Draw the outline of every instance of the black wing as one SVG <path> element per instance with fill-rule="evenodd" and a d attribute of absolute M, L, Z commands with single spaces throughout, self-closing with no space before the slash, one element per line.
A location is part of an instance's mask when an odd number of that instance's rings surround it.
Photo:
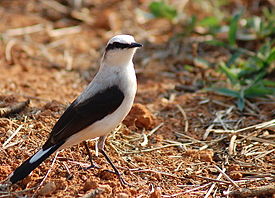
<path fill-rule="evenodd" d="M 123 92 L 119 88 L 118 86 L 114 86 L 107 88 L 96 94 L 90 98 L 81 103 L 76 104 L 76 100 L 70 105 L 57 122 L 53 128 L 48 140 L 44 145 L 43 148 L 44 149 L 48 148 L 53 145 L 58 144 L 58 142 L 65 140 L 74 134 L 85 128 L 115 111 L 122 103 L 124 96 Z"/>

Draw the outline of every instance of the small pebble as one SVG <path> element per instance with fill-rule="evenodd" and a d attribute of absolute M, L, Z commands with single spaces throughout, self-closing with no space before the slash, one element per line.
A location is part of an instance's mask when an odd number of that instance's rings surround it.
<path fill-rule="evenodd" d="M 214 152 L 211 150 L 203 150 L 205 151 L 200 151 L 199 156 L 202 161 L 210 162 L 214 162 L 213 161 Z"/>
<path fill-rule="evenodd" d="M 155 187 L 157 188 L 154 188 L 153 192 L 150 194 L 149 198 L 161 198 L 161 188 L 159 187 Z"/>
<path fill-rule="evenodd" d="M 155 178 L 159 181 L 162 181 L 162 174 L 160 173 L 156 173 L 154 174 Z"/>
<path fill-rule="evenodd" d="M 115 177 L 117 176 L 115 174 L 105 170 L 101 170 L 103 171 L 99 172 L 99 176 L 101 179 L 108 180 L 113 180 L 114 176 Z"/>
<path fill-rule="evenodd" d="M 43 196 L 52 194 L 56 189 L 56 186 L 54 182 L 49 182 L 47 183 L 39 190 L 38 194 Z"/>
<path fill-rule="evenodd" d="M 243 176 L 241 172 L 237 171 L 231 171 L 233 172 L 229 172 L 231 173 L 229 174 L 232 179 L 237 180 L 241 179 Z"/>
<path fill-rule="evenodd" d="M 109 194 L 112 192 L 112 188 L 108 185 L 99 185 L 98 189 L 101 190 L 106 193 Z"/>
<path fill-rule="evenodd" d="M 128 198 L 130 196 L 128 194 L 124 193 L 119 193 L 117 196 L 117 198 Z"/>
<path fill-rule="evenodd" d="M 98 186 L 97 182 L 92 180 L 87 180 L 84 185 L 83 189 L 84 191 L 88 191 L 88 190 L 97 188 Z"/>

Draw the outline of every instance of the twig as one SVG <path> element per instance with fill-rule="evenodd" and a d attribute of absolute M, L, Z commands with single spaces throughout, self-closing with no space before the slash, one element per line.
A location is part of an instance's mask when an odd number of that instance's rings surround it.
<path fill-rule="evenodd" d="M 21 193 L 25 193 L 26 192 L 31 191 L 37 188 L 38 187 L 34 187 L 30 188 L 18 191 L 12 192 L 8 192 L 10 191 L 5 192 L 1 191 L 0 193 L 1 193 L 5 194 L 0 196 L 1 198 L 4 197 L 9 197 L 10 198 L 12 194 L 13 195 L 17 195 Z M 18 197 L 20 196 L 15 196 Z"/>
<path fill-rule="evenodd" d="M 24 141 L 20 140 L 19 141 L 13 142 L 5 146 L 3 149 L 6 149 L 13 146 L 18 145 L 16 144 L 20 143 Z"/>
<path fill-rule="evenodd" d="M 217 100 L 211 100 L 212 103 L 213 101 L 213 103 L 221 106 L 226 107 L 228 108 L 232 106 L 233 105 L 229 105 Z"/>
<path fill-rule="evenodd" d="M 12 55 L 11 52 L 12 48 L 16 43 L 15 39 L 10 39 L 12 40 L 9 40 L 6 46 L 5 51 L 5 56 L 6 60 L 10 63 L 12 59 Z"/>
<path fill-rule="evenodd" d="M 245 100 L 245 104 L 246 104 L 253 110 L 257 113 L 260 113 L 260 111 L 258 107 L 254 104 L 252 104 L 249 100 Z"/>
<path fill-rule="evenodd" d="M 12 139 L 21 129 L 23 126 L 24 125 L 20 125 L 8 139 L 4 142 L 2 146 L 4 150 L 5 149 L 8 148 L 6 146 Z"/>
<path fill-rule="evenodd" d="M 212 124 L 206 129 L 206 130 L 203 136 L 203 140 L 206 140 L 208 136 L 210 133 L 211 131 L 212 133 L 213 127 L 216 125 Z M 218 118 L 222 116 L 222 114 L 220 113 L 218 111 L 216 117 L 213 122 L 217 122 L 221 119 Z"/>
<path fill-rule="evenodd" d="M 86 12 L 82 12 L 74 10 L 71 13 L 71 17 L 84 22 L 89 25 L 93 25 L 95 22 L 94 18 L 93 18 L 89 15 L 90 14 Z"/>
<path fill-rule="evenodd" d="M 177 167 L 177 168 L 173 170 L 176 172 L 178 172 L 180 168 L 184 162 L 185 161 L 181 161 Z"/>
<path fill-rule="evenodd" d="M 177 107 L 183 116 L 184 117 L 185 127 L 185 131 L 184 129 L 185 133 L 188 132 L 189 124 L 186 113 L 185 112 L 183 108 L 178 104 L 176 104 Z"/>
<path fill-rule="evenodd" d="M 250 107 L 252 106 L 246 105 L 244 107 L 245 113 L 246 111 L 248 115 L 255 115 L 255 116 L 259 114 L 255 111 L 254 110 L 253 108 Z M 247 104 L 246 99 L 244 100 L 245 104 Z"/>
<path fill-rule="evenodd" d="M 148 137 L 152 135 L 154 134 L 152 133 L 155 133 L 160 127 L 164 125 L 164 123 L 160 123 L 160 124 L 151 130 L 147 135 L 143 133 L 142 132 L 143 140 L 144 141 L 140 144 L 143 148 L 144 147 L 148 144 Z"/>
<path fill-rule="evenodd" d="M 4 33 L 4 35 L 11 36 L 18 36 L 27 34 L 36 33 L 41 31 L 44 30 L 44 25 L 42 24 L 35 24 L 37 25 L 33 25 L 19 28 L 9 29 Z"/>
<path fill-rule="evenodd" d="M 67 160 L 68 163 L 76 164 L 81 166 L 86 167 L 90 166 L 90 164 L 88 163 L 74 161 L 67 159 L 69 158 L 58 157 L 59 160 Z"/>
<path fill-rule="evenodd" d="M 185 179 L 187 178 L 181 177 L 180 177 L 176 175 L 166 172 L 160 171 L 149 169 L 144 169 L 138 168 L 136 169 L 125 169 L 131 172 L 147 172 L 156 173 L 167 176 L 179 179 Z M 126 168 L 121 167 L 117 167 L 120 168 L 124 169 Z"/>
<path fill-rule="evenodd" d="M 180 177 L 176 175 L 166 172 L 160 171 L 149 169 L 135 168 L 137 169 L 130 169 L 123 167 L 117 166 L 117 168 L 124 170 L 126 170 L 132 172 L 147 172 L 158 173 L 163 175 L 168 176 L 179 179 L 184 179 L 189 178 L 188 176 L 184 177 Z M 224 181 L 216 179 L 204 177 L 202 176 L 194 175 L 194 177 L 195 177 L 207 180 L 214 182 L 226 184 L 230 184 L 230 182 L 226 181 Z M 191 177 L 193 177 L 192 175 Z"/>
<path fill-rule="evenodd" d="M 197 190 L 205 187 L 210 185 L 212 183 L 207 183 L 207 184 L 199 186 L 195 188 L 187 190 L 183 192 L 178 193 L 171 195 L 162 195 L 162 197 L 176 197 L 184 194 L 189 193 L 193 191 L 197 191 Z"/>
<path fill-rule="evenodd" d="M 236 143 L 235 143 L 237 136 L 235 135 L 233 135 L 230 140 L 229 149 L 229 155 L 233 155 L 235 152 Z"/>
<path fill-rule="evenodd" d="M 272 120 L 258 124 L 254 125 L 244 128 L 236 130 L 228 130 L 212 129 L 211 127 L 210 132 L 219 133 L 237 133 L 245 131 L 251 129 L 261 129 L 268 128 L 272 126 L 275 126 L 275 119 Z"/>
<path fill-rule="evenodd" d="M 74 26 L 70 27 L 62 28 L 51 30 L 48 31 L 49 36 L 54 37 L 65 36 L 63 35 L 74 34 L 78 33 L 82 30 L 81 26 Z"/>
<path fill-rule="evenodd" d="M 204 197 L 205 198 L 209 197 L 209 196 L 215 187 L 216 183 L 213 183 Z M 220 180 L 223 174 L 221 173 L 220 173 L 217 178 L 217 180 Z M 223 168 L 222 172 L 223 172 L 227 169 Z"/>
<path fill-rule="evenodd" d="M 165 124 L 163 122 L 161 123 L 150 131 L 147 136 L 151 136 L 152 135 L 160 128 Z"/>
<path fill-rule="evenodd" d="M 158 150 L 164 148 L 175 146 L 181 146 L 185 144 L 180 143 L 176 143 L 174 144 L 170 144 L 162 146 L 149 149 L 142 150 L 138 151 L 122 151 L 122 153 L 127 154 L 139 153 L 146 152 L 150 152 L 156 150 Z"/>
<path fill-rule="evenodd" d="M 57 11 L 63 14 L 68 14 L 69 12 L 68 8 L 65 6 L 56 1 L 52 0 L 40 0 L 41 3 L 51 8 L 52 8 Z"/>
<path fill-rule="evenodd" d="M 18 96 L 22 96 L 22 97 L 30 99 L 39 100 L 44 102 L 48 102 L 52 101 L 52 100 L 44 98 L 37 97 L 29 95 L 23 94 L 21 94 L 17 92 L 9 91 L 5 91 L 4 94 L 10 94 Z"/>
<path fill-rule="evenodd" d="M 175 134 L 180 136 L 185 137 L 196 143 L 206 144 L 205 141 L 201 141 L 189 136 L 182 133 L 176 132 L 175 133 Z"/>
<path fill-rule="evenodd" d="M 222 170 L 217 166 L 215 164 L 214 167 L 229 181 L 236 187 L 239 189 L 240 188 L 235 181 L 234 181 Z"/>
<path fill-rule="evenodd" d="M 51 171 L 57 158 L 58 152 L 56 152 L 55 156 L 50 167 L 50 168 L 47 172 L 45 176 L 39 185 L 37 189 L 34 193 L 32 197 L 33 198 L 35 196 L 39 189 L 43 184 Z"/>
<path fill-rule="evenodd" d="M 64 161 L 63 164 L 66 170 L 67 170 L 68 176 L 67 178 L 72 176 L 70 171 L 68 167 Z"/>
<path fill-rule="evenodd" d="M 143 142 L 139 144 L 143 147 L 145 147 L 148 143 L 148 139 L 147 135 L 143 133 L 142 136 L 143 134 Z"/>
<path fill-rule="evenodd" d="M 267 155 L 273 152 L 275 152 L 275 149 L 274 149 L 267 151 L 260 155 L 255 158 L 262 158 Z"/>
<path fill-rule="evenodd" d="M 236 181 L 236 183 L 241 184 L 246 184 L 247 185 L 249 183 L 255 183 L 255 181 L 265 181 L 263 180 L 268 181 L 273 180 L 275 179 L 271 176 L 269 177 L 265 177 L 257 178 L 253 178 L 249 179 L 251 178 L 245 179 L 241 179 L 243 180 Z"/>
<path fill-rule="evenodd" d="M 66 69 L 70 71 L 71 69 L 72 71 L 73 61 L 73 57 L 68 50 L 65 50 L 64 53 L 64 60 L 66 63 Z"/>
<path fill-rule="evenodd" d="M 21 111 L 27 106 L 28 106 L 30 102 L 29 98 L 28 100 L 24 102 L 20 102 L 15 104 L 8 107 L 0 108 L 0 117 L 3 117 L 11 115 L 9 114 L 17 113 Z"/>
<path fill-rule="evenodd" d="M 238 135 L 241 137 L 245 137 L 245 139 L 246 139 L 259 142 L 266 143 L 271 145 L 275 145 L 275 142 L 273 141 L 260 138 L 254 137 L 255 136 L 250 136 Z"/>
<path fill-rule="evenodd" d="M 252 189 L 248 188 L 243 188 L 233 191 L 226 193 L 223 194 L 228 195 L 235 197 L 254 197 L 269 196 L 267 195 L 273 196 L 271 195 L 275 194 L 275 186 L 274 184 L 270 184 L 270 185 L 258 187 Z"/>
<path fill-rule="evenodd" d="M 228 184 L 230 184 L 230 182 L 221 180 L 218 179 L 220 178 L 215 179 L 201 176 L 197 175 L 195 175 L 195 177 L 207 180 L 214 182 Z"/>
<path fill-rule="evenodd" d="M 225 125 L 223 120 L 222 117 L 218 117 L 218 119 L 224 129 L 224 130 L 228 130 L 227 129 L 226 125 Z M 223 117 L 226 115 L 230 114 L 230 113 L 234 108 L 234 106 L 230 106 L 225 112 Z"/>

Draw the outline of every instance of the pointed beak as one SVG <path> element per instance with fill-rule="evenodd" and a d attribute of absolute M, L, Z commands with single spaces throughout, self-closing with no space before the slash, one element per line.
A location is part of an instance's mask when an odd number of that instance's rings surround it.
<path fill-rule="evenodd" d="M 142 44 L 136 43 L 131 43 L 130 46 L 130 48 L 137 48 L 142 47 Z"/>

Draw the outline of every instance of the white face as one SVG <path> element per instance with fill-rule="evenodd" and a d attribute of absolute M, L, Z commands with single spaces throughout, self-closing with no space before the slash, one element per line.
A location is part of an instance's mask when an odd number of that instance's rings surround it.
<path fill-rule="evenodd" d="M 128 35 L 117 35 L 110 39 L 106 47 L 105 52 L 103 59 L 104 62 L 110 65 L 127 65 L 127 64 L 132 62 L 132 59 L 136 49 L 142 46 L 142 45 L 138 43 L 137 44 L 133 36 Z"/>

